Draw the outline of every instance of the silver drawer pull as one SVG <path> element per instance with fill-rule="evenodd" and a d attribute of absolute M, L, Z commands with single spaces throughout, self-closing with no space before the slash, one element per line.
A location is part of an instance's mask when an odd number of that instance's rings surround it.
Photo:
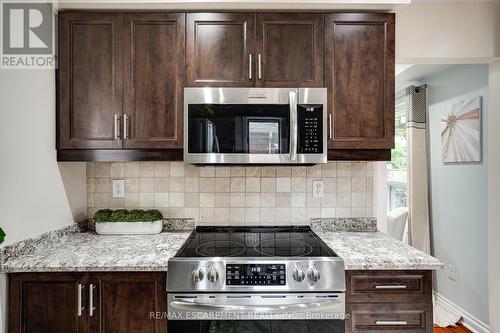
<path fill-rule="evenodd" d="M 95 287 L 93 284 L 90 284 L 89 287 L 89 314 L 90 318 L 92 315 L 93 317 L 94 311 L 96 308 L 94 305 L 94 295 L 93 295 Z"/>
<path fill-rule="evenodd" d="M 84 308 L 82 305 L 82 291 L 84 287 L 82 284 L 78 284 L 77 287 L 77 315 L 80 316 L 82 315 L 82 311 Z"/>
<path fill-rule="evenodd" d="M 407 321 L 398 321 L 382 320 L 378 320 L 375 322 L 377 326 L 378 325 L 393 326 L 408 325 Z"/>
<path fill-rule="evenodd" d="M 374 288 L 377 289 L 383 289 L 387 290 L 394 289 L 407 289 L 407 287 L 408 286 L 399 284 L 391 285 L 380 285 L 376 283 L 375 284 Z"/>

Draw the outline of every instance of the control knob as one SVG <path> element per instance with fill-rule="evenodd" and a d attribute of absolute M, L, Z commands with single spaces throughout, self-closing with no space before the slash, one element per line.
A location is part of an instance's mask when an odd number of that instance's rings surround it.
<path fill-rule="evenodd" d="M 196 283 L 202 281 L 204 277 L 204 274 L 201 268 L 200 267 L 196 267 L 192 272 L 192 281 Z"/>
<path fill-rule="evenodd" d="M 218 271 L 213 267 L 211 268 L 210 268 L 207 274 L 207 279 L 211 282 L 216 282 L 218 280 L 219 276 Z"/>
<path fill-rule="evenodd" d="M 316 282 L 320 279 L 320 272 L 314 267 L 312 267 L 308 272 L 308 276 L 311 281 Z"/>
<path fill-rule="evenodd" d="M 303 270 L 299 267 L 295 267 L 292 272 L 292 278 L 298 282 L 302 282 L 304 280 L 305 276 L 305 274 Z"/>

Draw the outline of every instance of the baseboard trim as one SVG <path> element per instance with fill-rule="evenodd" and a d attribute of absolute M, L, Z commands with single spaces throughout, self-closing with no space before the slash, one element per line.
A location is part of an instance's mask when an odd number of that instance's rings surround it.
<path fill-rule="evenodd" d="M 482 322 L 478 319 L 445 297 L 434 291 L 434 296 L 435 306 L 438 304 L 446 311 L 452 314 L 459 314 L 462 318 L 462 324 L 473 332 L 476 333 L 490 333 L 489 326 Z"/>

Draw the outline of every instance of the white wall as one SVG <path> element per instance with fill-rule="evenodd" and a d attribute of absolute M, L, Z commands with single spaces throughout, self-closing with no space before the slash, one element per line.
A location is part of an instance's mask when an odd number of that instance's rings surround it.
<path fill-rule="evenodd" d="M 496 333 L 500 331 L 500 291 L 500 284 L 499 282 L 500 272 L 500 175 L 499 171 L 500 165 L 500 148 L 499 150 L 500 137 L 500 61 L 490 65 L 489 78 L 489 88 L 490 96 L 488 125 L 488 142 L 489 146 L 488 153 L 489 157 L 488 174 L 488 248 L 489 256 L 488 260 L 489 294 L 490 332 Z"/>
<path fill-rule="evenodd" d="M 495 1 L 446 2 L 434 3 L 429 1 L 404 5 L 395 6 L 396 20 L 396 62 L 402 64 L 429 63 L 433 64 L 444 63 L 484 63 L 490 62 L 491 58 L 500 57 L 500 35 L 499 30 L 500 2 Z"/>
<path fill-rule="evenodd" d="M 85 215 L 85 163 L 68 163 L 60 164 L 56 163 L 55 138 L 55 82 L 54 71 L 44 70 L 0 70 L 0 210 L 2 214 L 0 225 L 7 234 L 4 245 L 10 244 L 81 220 Z M 0 332 L 4 330 L 5 320 L 5 275 L 0 277 Z"/>
<path fill-rule="evenodd" d="M 488 65 L 457 65 L 428 77 L 424 81 L 428 86 L 430 149 L 430 167 L 432 203 L 432 232 L 433 254 L 447 265 L 454 264 L 456 280 L 448 279 L 448 269 L 437 271 L 435 285 L 436 291 L 484 323 L 488 324 L 488 221 L 487 217 L 488 187 L 488 129 L 487 125 L 489 114 Z M 479 163 L 461 164 L 444 164 L 441 159 L 441 117 L 444 107 L 464 99 L 483 95 L 483 161 Z M 498 141 L 495 145 L 498 150 Z"/>

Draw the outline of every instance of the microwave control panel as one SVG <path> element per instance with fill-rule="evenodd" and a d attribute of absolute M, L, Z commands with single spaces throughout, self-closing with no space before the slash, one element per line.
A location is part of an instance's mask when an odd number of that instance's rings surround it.
<path fill-rule="evenodd" d="M 301 154 L 319 154 L 323 153 L 323 105 L 298 105 L 297 111 L 298 115 L 298 148 L 297 152 Z"/>

